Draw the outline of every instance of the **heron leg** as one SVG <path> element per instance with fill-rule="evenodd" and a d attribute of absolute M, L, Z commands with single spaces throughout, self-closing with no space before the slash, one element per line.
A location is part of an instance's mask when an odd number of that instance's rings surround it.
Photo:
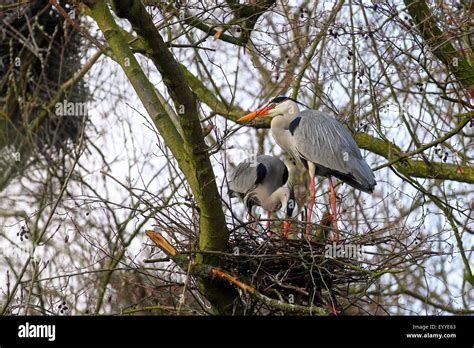
<path fill-rule="evenodd" d="M 269 229 L 270 227 L 271 211 L 268 211 L 267 214 L 267 220 L 266 225 L 267 233 L 268 237 L 271 237 L 272 235 L 272 231 Z"/>
<path fill-rule="evenodd" d="M 311 223 L 312 221 L 312 216 L 315 198 L 315 178 L 314 176 L 310 176 L 310 197 L 308 209 L 308 213 L 307 217 L 308 217 L 307 221 L 305 237 L 308 239 L 310 238 L 310 233 L 312 225 Z"/>
<path fill-rule="evenodd" d="M 284 238 L 288 238 L 289 231 L 291 226 L 291 222 L 287 220 L 284 220 L 283 223 L 283 236 Z"/>
<path fill-rule="evenodd" d="M 330 176 L 328 176 L 330 189 L 330 200 L 333 214 L 332 215 L 333 222 L 334 234 L 333 241 L 338 243 L 339 239 L 339 234 L 337 218 L 336 200 L 336 196 L 332 180 Z"/>

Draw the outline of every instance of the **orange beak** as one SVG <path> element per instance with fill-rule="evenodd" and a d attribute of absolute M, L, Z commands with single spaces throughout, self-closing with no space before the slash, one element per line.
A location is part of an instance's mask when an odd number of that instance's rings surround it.
<path fill-rule="evenodd" d="M 237 122 L 239 122 L 250 121 L 257 117 L 262 117 L 268 114 L 268 112 L 274 108 L 270 106 L 266 106 L 266 107 L 259 109 L 244 116 L 238 119 Z"/>

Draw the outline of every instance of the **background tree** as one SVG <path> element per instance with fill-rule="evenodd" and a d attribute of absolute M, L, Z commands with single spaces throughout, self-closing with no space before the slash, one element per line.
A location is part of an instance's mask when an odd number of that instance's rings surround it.
<path fill-rule="evenodd" d="M 2 260 L 2 313 L 122 313 L 279 314 L 284 313 L 329 314 L 337 309 L 349 314 L 472 313 L 472 248 L 473 220 L 472 113 L 474 93 L 472 2 L 294 1 L 117 1 L 92 0 L 68 3 L 51 0 L 22 5 L 12 1 L 2 6 L 1 82 L 0 86 L 2 190 L 1 230 Z M 343 185 L 338 186 L 343 243 L 364 245 L 364 261 L 323 259 L 324 244 L 311 248 L 297 236 L 289 243 L 265 243 L 263 226 L 244 223 L 242 207 L 227 200 L 226 173 L 244 157 L 260 152 L 284 156 L 267 132 L 268 120 L 253 124 L 254 130 L 235 124 L 237 118 L 277 95 L 288 94 L 313 108 L 334 114 L 353 134 L 379 181 L 374 195 L 368 196 Z M 318 232 L 325 232 L 326 185 L 317 185 Z M 57 104 L 78 106 L 87 101 L 87 114 L 58 115 Z M 296 178 L 300 206 L 305 204 L 307 179 L 303 171 Z M 20 153 L 21 161 L 12 160 L 11 153 Z M 152 227 L 157 233 L 144 233 Z"/>

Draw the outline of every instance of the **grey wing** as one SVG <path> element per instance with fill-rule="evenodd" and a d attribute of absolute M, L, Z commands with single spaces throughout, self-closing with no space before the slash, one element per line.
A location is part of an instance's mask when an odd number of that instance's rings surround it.
<path fill-rule="evenodd" d="M 239 164 L 232 172 L 229 179 L 229 194 L 232 196 L 233 193 L 238 193 L 242 195 L 245 195 L 255 187 L 255 183 L 257 179 L 257 172 L 255 164 L 246 161 Z"/>
<path fill-rule="evenodd" d="M 260 155 L 255 158 L 249 158 L 239 164 L 232 172 L 229 179 L 229 194 L 238 193 L 244 196 L 253 190 L 254 190 L 257 185 L 263 185 L 271 192 L 273 192 L 287 182 L 289 174 L 286 166 L 283 161 L 275 157 L 266 155 Z"/>
<path fill-rule="evenodd" d="M 257 156 L 257 161 L 265 166 L 267 171 L 265 176 L 262 181 L 263 185 L 267 186 L 271 193 L 273 192 L 286 183 L 288 179 L 289 173 L 287 167 L 283 161 L 276 157 L 265 155 Z"/>
<path fill-rule="evenodd" d="M 354 157 L 358 159 L 362 159 L 360 151 L 357 145 L 348 131 L 333 118 L 330 116 L 320 112 L 311 110 L 306 110 L 299 114 L 302 118 L 297 128 L 294 133 L 294 137 L 297 150 L 305 159 L 323 166 L 343 173 L 347 173 L 347 158 Z"/>
<path fill-rule="evenodd" d="M 375 184 L 374 176 L 370 168 L 362 157 L 361 152 L 351 134 L 334 118 L 324 113 L 313 110 L 306 110 L 300 113 L 301 119 L 298 126 L 294 131 L 294 135 L 295 146 L 299 154 L 305 159 L 336 172 L 346 175 L 350 175 L 354 177 L 355 181 L 361 185 L 359 188 L 370 192 Z"/>

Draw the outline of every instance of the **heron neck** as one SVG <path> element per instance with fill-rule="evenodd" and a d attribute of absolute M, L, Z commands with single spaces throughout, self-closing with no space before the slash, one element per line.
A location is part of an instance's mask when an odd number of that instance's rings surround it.
<path fill-rule="evenodd" d="M 284 150 L 288 153 L 294 158 L 297 158 L 294 144 L 291 139 L 289 131 L 289 127 L 291 122 L 295 119 L 300 112 L 297 104 L 293 102 L 286 108 L 283 115 L 276 116 L 272 118 L 271 125 L 271 131 L 274 138 L 278 145 Z"/>
<path fill-rule="evenodd" d="M 292 156 L 294 157 L 294 146 L 291 141 L 291 137 L 289 135 L 289 125 L 294 118 L 295 117 L 289 114 L 284 116 L 277 116 L 272 119 L 271 124 L 271 132 L 275 140 L 280 147 Z"/>
<path fill-rule="evenodd" d="M 285 187 L 281 187 L 278 189 L 261 201 L 261 206 L 265 209 L 271 211 L 275 211 L 279 203 L 283 206 L 285 202 L 285 197 L 288 189 Z"/>

